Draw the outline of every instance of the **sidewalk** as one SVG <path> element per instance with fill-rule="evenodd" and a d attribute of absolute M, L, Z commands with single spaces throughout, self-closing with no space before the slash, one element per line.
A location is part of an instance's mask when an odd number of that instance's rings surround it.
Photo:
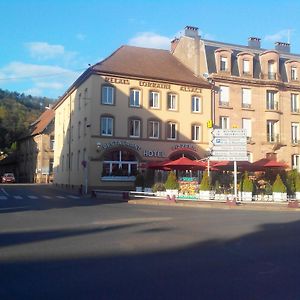
<path fill-rule="evenodd" d="M 193 200 L 178 200 L 174 201 L 160 198 L 159 199 L 151 198 L 136 198 L 128 200 L 128 204 L 145 205 L 170 206 L 179 207 L 209 208 L 218 209 L 240 210 L 269 211 L 281 211 L 300 212 L 300 208 L 294 208 L 288 207 L 288 202 L 279 203 L 271 202 L 244 202 L 230 203 L 222 202 L 211 200 L 205 200 L 207 201 L 201 200 L 197 201 Z"/>

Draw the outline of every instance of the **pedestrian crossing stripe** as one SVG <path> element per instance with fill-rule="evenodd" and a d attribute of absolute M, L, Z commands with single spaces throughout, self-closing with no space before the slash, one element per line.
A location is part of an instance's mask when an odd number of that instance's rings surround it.
<path fill-rule="evenodd" d="M 51 197 L 46 195 L 41 196 L 46 199 L 51 199 Z"/>
<path fill-rule="evenodd" d="M 38 197 L 36 196 L 29 195 L 28 198 L 33 199 L 38 199 Z"/>
<path fill-rule="evenodd" d="M 0 200 L 7 200 L 7 196 L 0 196 Z"/>
<path fill-rule="evenodd" d="M 81 197 L 78 196 L 68 195 L 69 198 L 75 199 L 79 199 Z"/>
<path fill-rule="evenodd" d="M 57 195 L 56 198 L 62 199 L 66 199 L 66 197 Z"/>
<path fill-rule="evenodd" d="M 16 195 L 18 196 L 14 196 L 14 198 L 20 200 L 18 199 L 23 199 L 23 197 L 21 196 Z"/>

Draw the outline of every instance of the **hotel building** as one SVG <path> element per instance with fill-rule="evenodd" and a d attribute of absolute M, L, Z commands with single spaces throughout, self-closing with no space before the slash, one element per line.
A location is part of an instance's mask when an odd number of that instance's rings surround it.
<path fill-rule="evenodd" d="M 88 68 L 66 92 L 54 107 L 55 111 L 55 133 L 54 182 L 61 185 L 72 186 L 107 187 L 132 187 L 137 171 L 146 172 L 146 167 L 147 162 L 178 158 L 183 155 L 195 159 L 207 157 L 210 138 L 206 126 L 211 117 L 211 86 L 206 79 L 195 75 L 193 71 L 180 62 L 170 51 L 126 46 L 122 46 L 106 59 Z"/>

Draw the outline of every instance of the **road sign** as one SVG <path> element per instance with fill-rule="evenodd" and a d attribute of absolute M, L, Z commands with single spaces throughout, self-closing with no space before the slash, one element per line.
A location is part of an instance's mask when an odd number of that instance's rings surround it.
<path fill-rule="evenodd" d="M 212 149 L 214 151 L 247 151 L 247 149 L 246 145 L 239 145 L 241 144 L 235 145 L 227 145 L 221 144 L 219 145 L 214 145 Z"/>
<path fill-rule="evenodd" d="M 246 145 L 247 141 L 247 138 L 245 137 L 240 138 L 232 137 L 214 137 L 212 141 L 213 145 Z"/>
<path fill-rule="evenodd" d="M 247 158 L 246 151 L 215 151 L 214 148 L 211 154 L 214 156 L 231 157 L 244 157 L 246 156 Z"/>
<path fill-rule="evenodd" d="M 246 137 L 247 134 L 246 129 L 239 129 L 235 128 L 233 129 L 214 129 L 212 132 L 213 136 L 216 137 Z"/>
<path fill-rule="evenodd" d="M 243 157 L 231 157 L 227 156 L 229 157 L 215 156 L 211 156 L 210 159 L 212 161 L 248 161 L 248 157 L 247 156 Z"/>

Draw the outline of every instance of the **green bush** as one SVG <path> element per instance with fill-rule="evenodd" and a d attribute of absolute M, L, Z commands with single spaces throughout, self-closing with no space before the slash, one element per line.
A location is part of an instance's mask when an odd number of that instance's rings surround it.
<path fill-rule="evenodd" d="M 282 193 L 286 193 L 287 192 L 287 188 L 286 187 L 282 181 L 282 180 L 279 174 L 277 174 L 275 182 L 273 183 L 272 190 L 274 192 Z"/>
<path fill-rule="evenodd" d="M 296 176 L 295 186 L 295 190 L 296 192 L 300 192 L 300 175 L 298 174 L 297 178 Z"/>
<path fill-rule="evenodd" d="M 203 191 L 207 191 L 211 190 L 211 186 L 210 179 L 208 175 L 208 173 L 209 172 L 205 171 L 202 178 L 199 188 L 200 192 L 201 190 Z"/>
<path fill-rule="evenodd" d="M 135 181 L 135 187 L 144 187 L 144 176 L 142 174 L 138 173 L 136 176 Z"/>
<path fill-rule="evenodd" d="M 166 189 L 164 184 L 162 183 L 156 183 L 152 186 L 152 190 L 154 193 L 158 191 L 165 191 Z"/>
<path fill-rule="evenodd" d="M 170 190 L 174 190 L 179 189 L 179 183 L 177 181 L 176 175 L 172 170 L 169 174 L 167 179 L 165 183 L 165 188 Z"/>
<path fill-rule="evenodd" d="M 248 172 L 245 172 L 244 176 L 243 177 L 241 182 L 240 187 L 241 192 L 253 192 L 253 184 L 252 180 L 248 177 Z"/>

